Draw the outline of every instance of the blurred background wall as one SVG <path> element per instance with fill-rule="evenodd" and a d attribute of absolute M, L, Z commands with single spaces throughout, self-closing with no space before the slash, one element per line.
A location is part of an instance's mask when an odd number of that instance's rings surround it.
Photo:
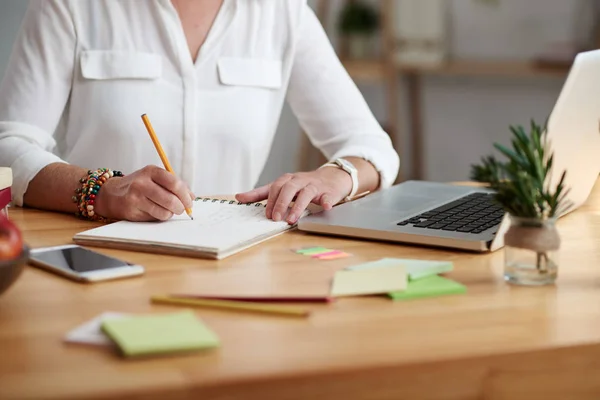
<path fill-rule="evenodd" d="M 445 42 L 443 60 L 406 69 L 419 76 L 420 113 L 423 171 L 418 177 L 413 168 L 415 149 L 411 140 L 409 83 L 411 74 L 398 67 L 398 85 L 393 87 L 399 100 L 396 110 L 398 124 L 395 139 L 400 138 L 403 177 L 446 181 L 468 179 L 470 164 L 491 151 L 492 142 L 505 142 L 509 137 L 508 124 L 526 124 L 532 117 L 542 122 L 548 116 L 564 81 L 572 53 L 578 49 L 595 47 L 594 34 L 596 9 L 594 0 L 391 0 L 395 14 L 390 15 L 388 0 L 364 0 L 369 10 L 377 15 L 377 28 L 371 37 L 375 54 L 359 56 L 361 64 L 378 62 L 388 54 L 380 43 L 385 36 L 383 17 L 390 17 L 395 44 L 405 35 L 417 34 L 421 25 L 423 34 L 435 32 L 439 24 L 428 22 L 426 11 L 436 22 L 441 2 L 444 11 L 442 36 Z M 299 168 L 300 150 L 307 151 L 298 124 L 287 106 L 283 113 L 272 153 L 261 180 L 265 182 L 282 174 Z M 0 0 L 0 75 L 4 72 L 12 46 L 27 5 L 26 0 Z M 368 76 L 368 68 L 356 81 L 376 116 L 384 126 L 389 126 L 386 80 Z M 326 10 L 324 24 L 331 39 L 345 61 L 350 56 L 343 54 L 344 35 L 340 35 L 340 19 L 352 0 L 325 0 L 327 8 L 318 0 L 309 0 L 309 4 L 317 11 Z M 550 66 L 537 66 L 536 59 L 560 57 Z M 463 71 L 447 73 L 457 61 Z M 425 12 L 414 5 L 432 2 Z M 312 151 L 313 165 L 320 161 Z M 361 21 L 367 30 L 369 19 Z"/>

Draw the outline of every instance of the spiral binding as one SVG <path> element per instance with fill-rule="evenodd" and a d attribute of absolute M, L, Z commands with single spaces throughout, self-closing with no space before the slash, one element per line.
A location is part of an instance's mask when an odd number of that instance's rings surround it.
<path fill-rule="evenodd" d="M 209 202 L 214 203 L 227 204 L 233 205 L 231 204 L 242 205 L 260 207 L 266 207 L 266 204 L 256 202 L 254 203 L 244 203 L 234 200 L 227 200 L 212 198 L 203 197 L 199 197 L 195 199 L 198 201 L 201 201 L 205 203 Z"/>

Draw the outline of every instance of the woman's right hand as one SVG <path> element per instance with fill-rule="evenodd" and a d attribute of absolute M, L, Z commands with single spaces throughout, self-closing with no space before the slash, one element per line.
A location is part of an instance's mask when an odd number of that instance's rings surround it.
<path fill-rule="evenodd" d="M 174 214 L 179 215 L 185 212 L 185 208 L 191 208 L 194 197 L 186 183 L 173 174 L 158 166 L 147 166 L 123 177 L 114 177 L 107 180 L 98 193 L 95 204 L 95 210 L 97 214 L 106 218 L 118 220 L 142 221 L 169 220 Z"/>

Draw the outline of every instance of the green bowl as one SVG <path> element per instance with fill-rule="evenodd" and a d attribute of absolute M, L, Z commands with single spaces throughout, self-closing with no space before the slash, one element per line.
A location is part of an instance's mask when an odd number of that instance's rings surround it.
<path fill-rule="evenodd" d="M 0 295 L 6 291 L 18 278 L 21 274 L 24 268 L 28 261 L 29 257 L 29 249 L 27 246 L 23 246 L 22 252 L 16 259 L 0 261 Z"/>

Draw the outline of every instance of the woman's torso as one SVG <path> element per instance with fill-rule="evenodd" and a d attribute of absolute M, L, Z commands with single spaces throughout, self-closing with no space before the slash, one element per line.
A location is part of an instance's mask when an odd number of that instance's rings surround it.
<path fill-rule="evenodd" d="M 230 193 L 249 189 L 256 183 L 268 155 L 283 103 L 293 60 L 297 16 L 304 2 L 293 0 L 225 0 L 194 64 L 177 13 L 169 0 L 122 1 L 110 0 L 71 2 L 77 40 L 71 97 L 57 135 L 59 154 L 70 163 L 90 168 L 105 167 L 131 172 L 148 164 L 162 165 L 140 118 L 145 112 L 149 117 L 175 170 L 197 193 Z"/>

